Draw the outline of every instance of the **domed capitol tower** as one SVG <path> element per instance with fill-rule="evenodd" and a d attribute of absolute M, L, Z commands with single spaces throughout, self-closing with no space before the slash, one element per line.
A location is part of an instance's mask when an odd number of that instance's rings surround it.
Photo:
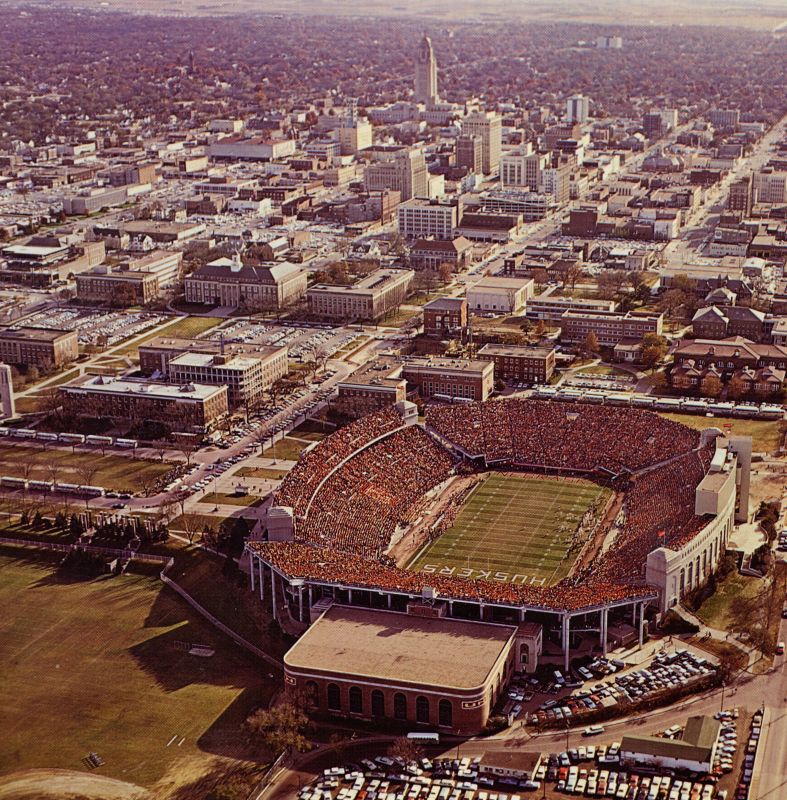
<path fill-rule="evenodd" d="M 418 47 L 416 59 L 415 82 L 415 101 L 425 103 L 428 107 L 435 105 L 439 101 L 437 85 L 437 65 L 431 41 L 425 34 Z"/>

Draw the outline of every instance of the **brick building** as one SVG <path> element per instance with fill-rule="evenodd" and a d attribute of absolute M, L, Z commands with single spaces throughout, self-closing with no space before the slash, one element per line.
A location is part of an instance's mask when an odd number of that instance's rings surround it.
<path fill-rule="evenodd" d="M 332 605 L 307 630 L 284 657 L 285 685 L 289 692 L 305 694 L 312 715 L 360 720 L 369 719 L 469 735 L 481 731 L 515 667 L 517 627 L 441 618 L 432 606 L 417 606 L 433 613 L 428 616 Z"/>
<path fill-rule="evenodd" d="M 143 305 L 154 300 L 159 295 L 159 279 L 157 275 L 148 272 L 124 270 L 115 271 L 111 266 L 102 265 L 88 272 L 76 276 L 76 287 L 77 297 L 81 300 L 109 303 L 120 306 Z"/>
<path fill-rule="evenodd" d="M 349 416 L 358 417 L 405 400 L 407 383 L 402 376 L 402 363 L 391 359 L 381 358 L 363 366 L 338 384 L 338 396 L 333 405 Z"/>
<path fill-rule="evenodd" d="M 32 365 L 48 367 L 57 367 L 75 360 L 79 355 L 77 331 L 32 327 L 10 328 L 0 331 L 0 361 L 15 365 Z"/>
<path fill-rule="evenodd" d="M 711 306 L 704 308 L 698 309 L 692 320 L 692 331 L 695 338 L 700 339 L 723 339 L 732 336 L 740 336 L 755 342 L 763 341 L 767 336 L 766 314 L 758 310 L 743 306 Z"/>
<path fill-rule="evenodd" d="M 147 420 L 161 422 L 178 431 L 203 432 L 228 413 L 228 391 L 226 386 L 180 385 L 136 379 L 116 379 L 104 376 L 83 375 L 73 383 L 60 387 L 58 394 L 66 412 L 76 416 L 107 417 L 117 420 Z"/>
<path fill-rule="evenodd" d="M 564 312 L 560 319 L 561 333 L 561 341 L 565 344 L 578 344 L 583 342 L 589 333 L 594 333 L 602 347 L 613 347 L 624 340 L 640 341 L 647 334 L 662 334 L 663 315 L 646 312 L 610 312 L 569 310 Z"/>
<path fill-rule="evenodd" d="M 307 273 L 298 265 L 287 262 L 274 262 L 257 265 L 244 265 L 237 259 L 221 258 L 196 270 L 185 279 L 185 298 L 187 302 L 227 306 L 246 306 L 253 311 L 284 308 L 297 302 L 307 289 Z"/>
<path fill-rule="evenodd" d="M 549 382 L 554 372 L 556 360 L 556 349 L 552 347 L 534 347 L 493 344 L 489 343 L 483 346 L 478 352 L 479 358 L 493 361 L 495 378 L 507 381 L 544 384 Z"/>
<path fill-rule="evenodd" d="M 439 298 L 424 305 L 423 309 L 424 319 L 424 334 L 431 336 L 459 336 L 465 331 L 468 321 L 468 304 L 465 298 Z"/>
<path fill-rule="evenodd" d="M 402 373 L 408 384 L 408 391 L 417 390 L 420 396 L 425 399 L 439 395 L 446 398 L 482 401 L 486 400 L 494 388 L 494 365 L 492 361 L 444 358 L 432 358 L 413 359 L 405 363 Z"/>
<path fill-rule="evenodd" d="M 350 320 L 378 320 L 401 305 L 409 293 L 414 274 L 411 270 L 378 269 L 355 284 L 347 286 L 340 285 L 316 284 L 309 289 L 306 294 L 311 312 L 324 318 Z"/>

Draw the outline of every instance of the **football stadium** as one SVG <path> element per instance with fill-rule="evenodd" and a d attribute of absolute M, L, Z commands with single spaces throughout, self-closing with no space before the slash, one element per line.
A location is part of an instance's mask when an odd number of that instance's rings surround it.
<path fill-rule="evenodd" d="M 698 431 L 645 410 L 528 399 L 426 406 L 423 424 L 409 402 L 358 419 L 305 451 L 279 488 L 267 513 L 266 539 L 247 543 L 251 584 L 286 630 L 302 635 L 285 660 L 287 687 L 308 690 L 316 707 L 333 714 L 384 717 L 470 732 L 481 729 L 509 675 L 550 663 L 567 670 L 574 656 L 641 644 L 649 623 L 710 576 L 719 563 L 735 523 L 747 519 L 751 439 L 725 436 L 716 427 Z M 476 665 L 482 683 L 445 685 L 418 642 L 428 632 L 433 641 L 444 640 L 443 668 L 455 641 L 494 638 L 485 663 Z M 385 657 L 369 643 L 348 662 L 349 630 L 366 639 L 370 627 L 407 632 L 387 639 Z M 417 685 L 404 677 L 410 663 L 422 664 L 413 674 L 433 677 Z"/>

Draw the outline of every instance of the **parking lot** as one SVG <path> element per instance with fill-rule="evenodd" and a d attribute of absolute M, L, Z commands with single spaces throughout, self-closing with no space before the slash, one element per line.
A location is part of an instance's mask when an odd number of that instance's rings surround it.
<path fill-rule="evenodd" d="M 213 332 L 209 338 L 216 341 L 222 338 L 228 343 L 236 342 L 257 344 L 265 346 L 287 346 L 290 360 L 308 360 L 310 356 L 319 351 L 329 357 L 354 338 L 356 334 L 340 328 L 306 327 L 284 325 L 243 319 L 235 321 Z"/>
<path fill-rule="evenodd" d="M 146 312 L 97 311 L 73 308 L 57 308 L 39 312 L 25 319 L 23 325 L 51 329 L 63 329 L 78 330 L 79 343 L 83 345 L 94 345 L 99 344 L 111 346 L 164 322 L 168 317 L 164 315 Z"/>
<path fill-rule="evenodd" d="M 555 669 L 546 681 L 535 677 L 520 679 L 511 686 L 503 713 L 516 718 L 528 707 L 524 713 L 529 723 L 541 729 L 567 724 L 579 724 L 582 718 L 606 709 L 618 709 L 622 713 L 627 707 L 667 690 L 688 687 L 712 674 L 715 668 L 707 659 L 686 649 L 678 649 L 673 652 L 659 651 L 648 665 L 628 670 L 623 661 L 599 657 L 573 669 L 571 674 L 564 676 L 560 670 Z"/>

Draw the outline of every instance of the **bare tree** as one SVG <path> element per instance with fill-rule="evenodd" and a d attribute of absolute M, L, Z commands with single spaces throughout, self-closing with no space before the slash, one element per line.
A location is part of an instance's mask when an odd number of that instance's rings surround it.
<path fill-rule="evenodd" d="M 95 476 L 98 471 L 98 465 L 91 460 L 81 463 L 76 470 L 82 486 L 92 486 Z M 92 498 L 88 492 L 84 492 L 84 497 L 86 510 L 89 510 L 89 505 Z"/>

